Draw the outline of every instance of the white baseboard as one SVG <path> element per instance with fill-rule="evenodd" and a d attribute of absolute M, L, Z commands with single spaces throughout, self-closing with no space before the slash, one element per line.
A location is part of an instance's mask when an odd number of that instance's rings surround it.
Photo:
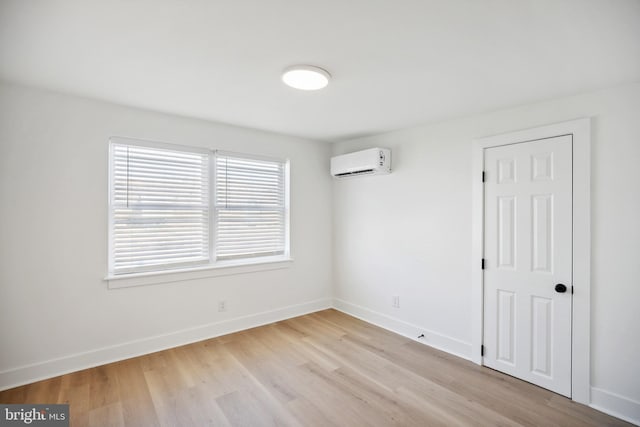
<path fill-rule="evenodd" d="M 406 337 L 446 352 L 471 361 L 472 347 L 471 343 L 464 342 L 454 338 L 428 330 L 424 328 L 367 308 L 338 299 L 334 298 L 333 303 L 334 308 L 347 314 Z M 420 334 L 424 334 L 424 338 L 417 339 Z"/>
<path fill-rule="evenodd" d="M 0 372 L 0 391 L 69 373 L 167 349 L 263 325 L 322 310 L 333 307 L 331 298 L 326 298 L 285 307 L 278 309 L 235 318 L 152 337 L 124 343 L 28 365 L 18 367 Z"/>
<path fill-rule="evenodd" d="M 591 387 L 591 403 L 589 406 L 595 409 L 636 425 L 640 425 L 640 402 L 632 400 L 623 396 L 595 387 Z"/>

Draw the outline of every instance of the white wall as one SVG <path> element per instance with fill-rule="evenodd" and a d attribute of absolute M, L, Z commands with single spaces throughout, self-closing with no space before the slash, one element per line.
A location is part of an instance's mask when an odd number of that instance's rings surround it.
<path fill-rule="evenodd" d="M 329 144 L 145 111 L 13 85 L 0 84 L 0 389 L 58 373 L 154 350 L 330 306 L 331 284 L 331 182 L 328 172 Z M 104 278 L 107 268 L 107 206 L 108 138 L 115 135 L 291 158 L 291 227 L 293 263 L 286 269 L 113 290 L 108 290 Z M 228 302 L 228 312 L 218 313 L 217 303 L 221 298 Z"/>
<path fill-rule="evenodd" d="M 466 357 L 470 356 L 471 328 L 471 139 L 584 117 L 592 117 L 592 358 L 592 399 L 595 406 L 640 423 L 640 261 L 640 83 L 582 95 L 333 144 L 334 155 L 376 146 L 391 147 L 394 173 L 387 176 L 363 177 L 334 183 L 334 291 L 337 307 L 411 336 L 424 332 L 426 342 Z M 392 295 L 400 295 L 401 309 L 391 308 Z"/>

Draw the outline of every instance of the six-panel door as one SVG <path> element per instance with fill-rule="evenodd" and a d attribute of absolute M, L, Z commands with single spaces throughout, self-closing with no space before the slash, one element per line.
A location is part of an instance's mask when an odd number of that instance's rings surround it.
<path fill-rule="evenodd" d="M 571 395 L 572 223 L 572 138 L 570 135 L 485 149 L 484 250 L 485 265 L 484 276 L 484 342 L 485 350 L 483 361 L 485 365 L 567 396 Z M 555 290 L 558 283 L 567 286 L 564 293 Z"/>

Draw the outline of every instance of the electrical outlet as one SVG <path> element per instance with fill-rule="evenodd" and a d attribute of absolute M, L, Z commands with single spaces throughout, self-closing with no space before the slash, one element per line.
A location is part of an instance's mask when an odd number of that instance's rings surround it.
<path fill-rule="evenodd" d="M 395 308 L 400 308 L 400 304 L 399 297 L 398 295 L 394 295 L 392 298 L 392 307 Z"/>
<path fill-rule="evenodd" d="M 227 310 L 227 302 L 224 300 L 222 300 L 218 302 L 218 310 L 219 312 L 223 312 Z"/>

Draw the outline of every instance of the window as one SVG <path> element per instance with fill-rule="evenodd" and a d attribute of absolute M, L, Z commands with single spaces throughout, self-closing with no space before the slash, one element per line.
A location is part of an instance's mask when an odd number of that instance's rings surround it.
<path fill-rule="evenodd" d="M 215 197 L 215 246 L 216 260 L 225 260 L 266 256 L 285 255 L 286 210 L 285 181 L 285 163 L 223 154 L 219 152 L 216 156 Z"/>
<path fill-rule="evenodd" d="M 284 161 L 164 144 L 144 142 L 114 137 L 110 145 L 110 198 L 109 275 L 113 276 L 137 273 L 259 262 L 288 256 L 288 163 Z"/>

